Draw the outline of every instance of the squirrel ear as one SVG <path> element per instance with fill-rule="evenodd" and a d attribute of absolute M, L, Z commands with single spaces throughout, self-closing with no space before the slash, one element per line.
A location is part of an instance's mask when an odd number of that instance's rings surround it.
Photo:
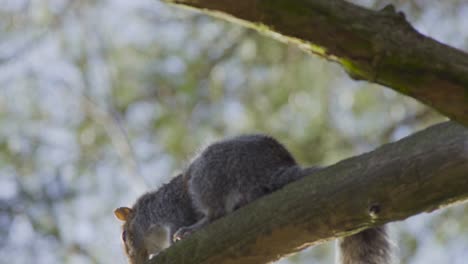
<path fill-rule="evenodd" d="M 128 217 L 132 211 L 132 209 L 127 207 L 120 207 L 114 210 L 115 217 L 116 216 L 119 220 L 126 221 Z"/>

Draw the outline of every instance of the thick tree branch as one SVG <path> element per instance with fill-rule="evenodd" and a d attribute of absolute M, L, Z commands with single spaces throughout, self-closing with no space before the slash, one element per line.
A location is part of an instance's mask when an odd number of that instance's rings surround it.
<path fill-rule="evenodd" d="M 372 11 L 341 0 L 241 0 L 237 1 L 227 0 L 164 0 L 166 1 L 206 11 L 219 17 L 234 20 L 284 41 L 294 43 L 306 50 L 340 63 L 353 78 L 366 80 L 384 85 L 433 107 L 447 116 L 468 126 L 468 55 L 458 50 L 438 42 L 417 32 L 406 20 L 402 13 L 396 13 L 391 6 L 379 11 Z"/>
<path fill-rule="evenodd" d="M 235 263 L 250 264 L 267 263 L 315 244 L 357 232 L 365 228 L 403 219 L 422 212 L 427 212 L 468 199 L 468 129 L 453 122 L 447 122 L 432 127 L 397 142 L 385 145 L 372 152 L 348 159 L 331 166 L 252 203 L 217 221 L 158 255 L 148 263 L 154 264 L 183 263 Z"/>

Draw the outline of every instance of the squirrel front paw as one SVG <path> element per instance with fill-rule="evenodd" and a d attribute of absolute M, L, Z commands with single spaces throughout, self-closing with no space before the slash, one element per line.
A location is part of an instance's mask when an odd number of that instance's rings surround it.
<path fill-rule="evenodd" d="M 172 238 L 174 242 L 180 241 L 180 240 L 184 239 L 190 235 L 193 231 L 190 227 L 182 227 L 174 233 L 173 238 Z"/>

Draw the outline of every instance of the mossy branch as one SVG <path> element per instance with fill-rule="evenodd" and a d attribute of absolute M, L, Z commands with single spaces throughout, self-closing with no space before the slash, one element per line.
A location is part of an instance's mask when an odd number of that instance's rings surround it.
<path fill-rule="evenodd" d="M 341 64 L 352 78 L 365 80 L 381 84 L 414 98 L 436 109 L 445 115 L 463 124 L 468 126 L 468 54 L 436 41 L 417 32 L 407 21 L 403 13 L 396 12 L 391 5 L 377 12 L 340 0 L 225 0 L 165 0 L 165 1 L 197 9 L 225 19 L 235 21 L 286 42 L 293 43 L 310 52 L 314 53 Z"/>
<path fill-rule="evenodd" d="M 268 263 L 312 245 L 357 232 L 365 228 L 403 219 L 423 212 L 427 212 L 468 199 L 468 129 L 453 122 L 447 122 L 429 128 L 397 142 L 385 145 L 374 151 L 339 162 L 301 180 L 288 185 L 276 192 L 260 199 L 215 222 L 184 240 L 177 243 L 148 262 L 152 264 L 208 263 L 219 264 L 229 263 L 250 264 Z"/>

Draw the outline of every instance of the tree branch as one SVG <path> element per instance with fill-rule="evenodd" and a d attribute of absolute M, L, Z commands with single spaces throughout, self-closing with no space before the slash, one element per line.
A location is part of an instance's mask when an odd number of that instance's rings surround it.
<path fill-rule="evenodd" d="M 394 143 L 385 145 L 372 152 L 348 159 L 321 170 L 315 174 L 293 183 L 274 193 L 258 200 L 213 223 L 153 258 L 149 264 L 190 263 L 236 263 L 249 264 L 268 263 L 312 245 L 343 236 L 355 233 L 365 228 L 403 219 L 422 212 L 427 212 L 468 199 L 468 129 L 452 121 L 434 126 Z"/>
<path fill-rule="evenodd" d="M 205 11 L 222 18 L 236 21 L 283 41 L 293 43 L 310 52 L 314 53 L 341 64 L 351 77 L 381 84 L 414 98 L 436 109 L 447 116 L 463 124 L 468 126 L 468 55 L 456 49 L 440 43 L 417 32 L 406 20 L 402 12 L 397 13 L 391 5 L 379 11 L 372 11 L 341 0 L 241 0 L 237 1 L 227 0 L 165 0 L 165 1 L 182 5 Z"/>

